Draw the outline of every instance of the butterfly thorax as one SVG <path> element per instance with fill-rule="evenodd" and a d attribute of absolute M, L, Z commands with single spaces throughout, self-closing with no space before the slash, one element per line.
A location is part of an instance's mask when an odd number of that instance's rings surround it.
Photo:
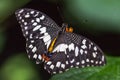
<path fill-rule="evenodd" d="M 63 23 L 62 25 L 62 29 L 59 33 L 52 41 L 48 49 L 48 51 L 50 54 L 53 50 L 53 48 L 58 38 L 62 33 L 69 32 L 73 32 L 73 28 L 72 27 L 68 27 L 68 24 L 67 23 Z"/>
<path fill-rule="evenodd" d="M 68 24 L 67 23 L 63 23 L 62 26 L 62 32 L 73 32 L 73 28 L 72 27 L 68 27 Z"/>
<path fill-rule="evenodd" d="M 68 27 L 68 24 L 67 23 L 63 23 L 62 26 L 62 32 L 65 32 L 67 27 Z"/>
<path fill-rule="evenodd" d="M 53 54 L 52 52 L 54 48 L 54 46 L 58 38 L 62 33 L 69 32 L 73 32 L 73 28 L 72 27 L 68 27 L 68 24 L 67 23 L 63 23 L 62 25 L 62 29 L 59 33 L 52 41 L 49 47 L 47 52 L 44 53 L 43 57 L 45 60 L 46 61 L 50 60 L 50 56 L 51 58 Z"/>

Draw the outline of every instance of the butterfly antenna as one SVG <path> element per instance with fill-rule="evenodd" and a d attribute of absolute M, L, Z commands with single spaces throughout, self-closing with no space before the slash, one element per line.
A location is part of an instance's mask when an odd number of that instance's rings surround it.
<path fill-rule="evenodd" d="M 65 20 L 63 16 L 63 10 L 62 9 L 63 5 L 59 3 L 62 3 L 63 1 L 62 2 L 58 1 L 57 5 L 57 9 L 62 20 L 62 23 L 64 23 L 64 19 Z"/>

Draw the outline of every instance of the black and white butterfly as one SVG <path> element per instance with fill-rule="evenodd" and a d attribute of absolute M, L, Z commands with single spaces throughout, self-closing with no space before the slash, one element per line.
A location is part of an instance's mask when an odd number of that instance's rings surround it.
<path fill-rule="evenodd" d="M 92 42 L 88 39 L 80 35 L 74 34 L 76 33 L 68 32 L 66 31 L 67 25 L 65 24 L 62 25 L 62 27 L 60 27 L 49 17 L 45 14 L 39 11 L 31 9 L 23 8 L 25 9 L 20 9 L 15 12 L 17 19 L 19 22 L 21 26 L 23 34 L 26 39 L 26 48 L 28 55 L 29 58 L 31 59 L 35 59 L 36 63 L 38 64 L 42 62 L 44 63 L 44 69 L 48 71 L 48 72 L 52 74 L 61 73 L 68 70 L 73 67 L 80 68 L 81 66 L 81 68 L 89 66 L 101 66 L 105 64 L 106 62 L 105 56 L 104 55 L 102 51 L 96 44 Z"/>

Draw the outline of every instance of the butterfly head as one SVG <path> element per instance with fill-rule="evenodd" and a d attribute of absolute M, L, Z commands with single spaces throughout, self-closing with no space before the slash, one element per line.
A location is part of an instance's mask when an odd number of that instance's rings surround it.
<path fill-rule="evenodd" d="M 62 31 L 65 32 L 73 32 L 73 28 L 72 27 L 68 27 L 68 24 L 67 23 L 63 23 L 62 26 Z"/>

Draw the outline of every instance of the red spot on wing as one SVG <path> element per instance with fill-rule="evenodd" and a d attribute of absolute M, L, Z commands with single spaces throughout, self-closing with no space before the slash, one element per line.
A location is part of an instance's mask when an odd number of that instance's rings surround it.
<path fill-rule="evenodd" d="M 51 58 L 47 57 L 44 53 L 42 56 L 42 57 L 47 63 L 50 59 Z"/>

